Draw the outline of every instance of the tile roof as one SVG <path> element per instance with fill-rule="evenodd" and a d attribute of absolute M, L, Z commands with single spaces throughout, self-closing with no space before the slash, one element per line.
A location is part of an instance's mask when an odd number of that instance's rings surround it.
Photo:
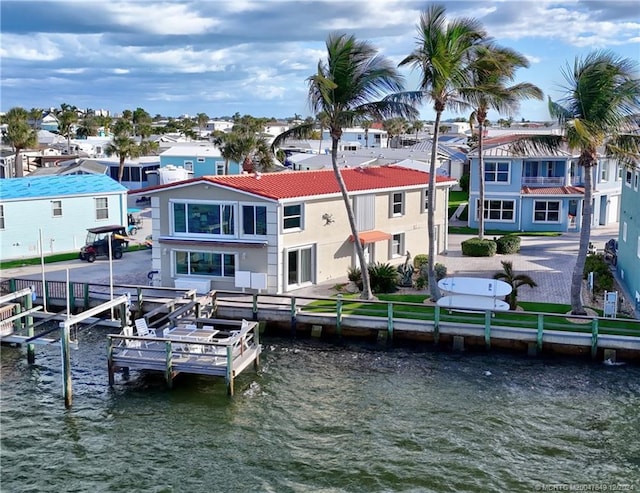
<path fill-rule="evenodd" d="M 584 187 L 567 186 L 555 187 L 530 187 L 526 186 L 522 188 L 522 194 L 525 195 L 584 195 Z"/>
<path fill-rule="evenodd" d="M 147 195 L 153 191 L 162 190 L 203 182 L 210 183 L 234 189 L 277 200 L 281 199 L 338 194 L 340 191 L 332 169 L 321 169 L 321 170 L 276 172 L 257 174 L 229 175 L 206 176 L 159 186 L 150 187 L 136 191 L 134 195 Z M 344 168 L 340 170 L 348 191 L 352 192 L 391 189 L 424 185 L 428 184 L 429 178 L 429 173 L 410 169 L 395 165 L 384 165 L 359 168 Z M 452 183 L 457 181 L 448 177 L 436 176 L 436 183 Z"/>
<path fill-rule="evenodd" d="M 83 174 L 85 175 L 66 175 L 31 177 L 4 179 L 0 180 L 0 200 L 10 200 L 34 198 L 88 195 L 95 195 L 103 193 L 124 192 L 128 189 L 106 175 Z"/>
<path fill-rule="evenodd" d="M 339 188 L 332 168 L 322 170 L 301 171 L 278 173 L 264 173 L 257 178 L 253 175 L 232 175 L 203 177 L 208 181 L 265 197 L 276 199 L 282 199 L 311 196 L 329 195 L 339 193 Z M 393 165 L 340 169 L 347 190 L 351 192 L 408 187 L 428 184 L 429 174 L 424 172 Z M 449 177 L 436 177 L 437 183 L 452 182 Z"/>

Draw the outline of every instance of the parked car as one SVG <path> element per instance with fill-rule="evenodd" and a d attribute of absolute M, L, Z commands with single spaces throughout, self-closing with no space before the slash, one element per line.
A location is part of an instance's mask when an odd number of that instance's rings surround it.
<path fill-rule="evenodd" d="M 109 256 L 109 240 L 111 243 L 111 254 L 114 259 L 120 259 L 128 245 L 129 236 L 128 238 L 125 226 L 115 225 L 89 228 L 85 244 L 80 250 L 79 257 L 81 260 L 85 260 L 91 263 L 95 261 L 97 256 Z"/>

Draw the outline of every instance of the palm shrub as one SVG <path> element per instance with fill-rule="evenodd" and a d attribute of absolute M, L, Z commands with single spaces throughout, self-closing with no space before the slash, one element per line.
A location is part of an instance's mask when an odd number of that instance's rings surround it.
<path fill-rule="evenodd" d="M 525 285 L 533 288 L 537 286 L 537 283 L 529 276 L 525 274 L 515 274 L 512 263 L 511 261 L 501 261 L 504 271 L 494 274 L 493 278 L 495 279 L 504 281 L 512 287 L 512 292 L 505 297 L 505 301 L 509 304 L 510 310 L 516 310 L 517 306 L 518 288 Z"/>
<path fill-rule="evenodd" d="M 348 272 L 348 277 L 349 281 L 354 282 L 360 291 L 361 290 L 363 289 L 363 283 L 362 278 L 361 271 L 359 267 L 355 266 L 356 267 L 349 267 Z"/>
<path fill-rule="evenodd" d="M 371 282 L 371 287 L 373 292 L 382 293 L 389 293 L 394 291 L 397 289 L 399 278 L 397 268 L 387 263 L 376 262 L 369 265 L 368 269 Z"/>

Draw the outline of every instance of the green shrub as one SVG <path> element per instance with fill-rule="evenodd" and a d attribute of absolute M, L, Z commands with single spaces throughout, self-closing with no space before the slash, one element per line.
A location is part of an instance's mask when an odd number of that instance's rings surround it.
<path fill-rule="evenodd" d="M 414 257 L 413 264 L 415 269 L 419 271 L 420 271 L 422 266 L 427 264 L 428 262 L 428 255 L 426 254 L 419 254 Z"/>
<path fill-rule="evenodd" d="M 600 294 L 606 291 L 612 290 L 614 286 L 614 278 L 605 259 L 603 254 L 597 254 L 595 255 L 587 255 L 583 273 L 583 277 L 585 280 L 590 272 L 594 272 L 594 294 Z"/>
<path fill-rule="evenodd" d="M 384 264 L 377 262 L 369 265 L 368 269 L 370 277 L 371 287 L 372 291 L 378 293 L 389 293 L 394 291 L 397 289 L 399 278 L 397 268 L 387 263 Z"/>
<path fill-rule="evenodd" d="M 437 282 L 446 277 L 447 277 L 447 269 L 445 265 L 440 263 L 436 263 L 434 267 Z"/>
<path fill-rule="evenodd" d="M 358 288 L 358 289 L 362 291 L 363 287 L 363 283 L 360 268 L 356 266 L 357 267 L 350 267 L 348 270 L 348 277 L 349 281 L 354 282 Z"/>
<path fill-rule="evenodd" d="M 520 236 L 514 235 L 506 235 L 501 237 L 496 240 L 497 250 L 497 254 L 509 254 L 518 253 L 520 250 L 521 240 Z"/>
<path fill-rule="evenodd" d="M 421 275 L 417 277 L 414 283 L 414 288 L 418 290 L 422 290 L 426 288 L 428 282 L 427 278 Z"/>
<path fill-rule="evenodd" d="M 478 238 L 473 238 L 463 241 L 461 244 L 463 255 L 475 257 L 490 257 L 495 255 L 497 250 L 497 246 L 495 241 L 486 239 L 482 240 Z"/>
<path fill-rule="evenodd" d="M 459 181 L 459 185 L 462 191 L 467 192 L 469 191 L 470 174 L 465 174 L 460 177 Z"/>

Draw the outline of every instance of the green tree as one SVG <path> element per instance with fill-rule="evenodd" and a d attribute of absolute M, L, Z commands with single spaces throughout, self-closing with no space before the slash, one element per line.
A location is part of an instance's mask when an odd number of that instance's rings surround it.
<path fill-rule="evenodd" d="M 123 177 L 124 169 L 124 163 L 127 158 L 134 158 L 139 156 L 141 151 L 140 147 L 135 142 L 128 134 L 116 134 L 111 141 L 105 147 L 105 153 L 107 156 L 116 155 L 119 157 L 118 181 L 121 182 Z"/>
<path fill-rule="evenodd" d="M 196 117 L 199 130 L 199 136 L 202 136 L 202 132 L 203 128 L 207 125 L 208 120 L 209 122 L 209 117 L 206 113 L 200 112 L 202 113 L 198 113 Z"/>
<path fill-rule="evenodd" d="M 70 141 L 72 131 L 72 127 L 77 123 L 78 119 L 77 112 L 71 109 L 62 112 L 58 117 L 60 134 L 67 138 L 67 153 L 71 156 Z"/>
<path fill-rule="evenodd" d="M 543 99 L 543 92 L 536 86 L 527 82 L 509 85 L 514 80 L 517 69 L 529 67 L 529 63 L 525 56 L 513 50 L 489 43 L 482 46 L 477 46 L 473 53 L 470 68 L 470 86 L 461 90 L 462 96 L 474 110 L 469 121 L 473 128 L 474 119 L 478 126 L 478 134 L 477 147 L 479 163 L 479 203 L 478 207 L 479 229 L 479 238 L 484 240 L 485 222 L 484 208 L 485 196 L 483 143 L 484 139 L 484 130 L 487 123 L 487 114 L 490 108 L 509 115 L 514 114 L 519 107 L 519 100 L 532 98 Z"/>
<path fill-rule="evenodd" d="M 89 136 L 96 136 L 97 134 L 98 124 L 95 117 L 91 115 L 87 115 L 80 121 L 79 125 L 76 130 L 76 138 L 86 138 Z"/>
<path fill-rule="evenodd" d="M 37 145 L 37 133 L 28 123 L 28 113 L 23 107 L 14 107 L 9 110 L 3 119 L 7 124 L 7 128 L 3 138 L 3 142 L 11 146 L 14 151 L 14 177 L 24 177 L 24 172 L 20 155 L 21 151 Z"/>
<path fill-rule="evenodd" d="M 506 296 L 505 301 L 509 304 L 510 310 L 516 310 L 517 308 L 518 289 L 523 286 L 537 287 L 537 283 L 529 276 L 525 274 L 514 274 L 513 265 L 511 261 L 501 261 L 504 270 L 493 275 L 493 279 L 502 280 L 511 286 L 512 290 L 510 294 Z"/>
<path fill-rule="evenodd" d="M 368 148 L 369 146 L 369 131 L 372 126 L 373 122 L 369 119 L 365 118 L 360 122 L 360 126 L 364 129 L 365 141 L 365 147 Z"/>
<path fill-rule="evenodd" d="M 436 238 L 434 208 L 435 210 L 435 186 L 437 153 L 442 114 L 448 107 L 455 110 L 467 107 L 464 101 L 459 98 L 459 90 L 468 85 L 468 63 L 469 55 L 477 44 L 481 44 L 486 37 L 486 33 L 477 20 L 465 18 L 461 18 L 448 21 L 445 15 L 445 7 L 434 5 L 422 13 L 417 28 L 417 45 L 413 52 L 400 62 L 400 66 L 407 65 L 421 72 L 420 88 L 415 94 L 416 102 L 426 98 L 431 99 L 436 115 L 431 153 L 427 218 L 428 228 L 428 274 L 431 300 L 439 300 L 440 294 L 435 273 L 435 250 Z"/>
<path fill-rule="evenodd" d="M 36 130 L 37 131 L 40 127 L 44 111 L 42 108 L 31 108 L 31 109 L 28 114 L 29 119 L 34 123 L 32 123 L 34 130 Z"/>
<path fill-rule="evenodd" d="M 564 145 L 579 153 L 578 164 L 584 171 L 584 194 L 578 254 L 572 275 L 571 290 L 572 315 L 586 315 L 581 296 L 583 271 L 588 251 L 593 210 L 592 206 L 593 190 L 592 178 L 593 168 L 598 162 L 598 149 L 603 147 L 605 156 L 616 158 L 623 163 L 637 162 L 640 151 L 640 136 L 637 132 L 637 125 L 634 121 L 640 111 L 640 81 L 638 73 L 638 62 L 628 58 L 623 58 L 607 50 L 591 52 L 582 58 L 576 57 L 573 66 L 568 63 L 562 72 L 565 80 L 564 95 L 559 101 L 549 100 L 549 112 L 563 127 L 563 136 L 533 136 L 515 143 L 514 150 L 524 153 L 531 144 L 537 149 L 552 150 Z"/>
<path fill-rule="evenodd" d="M 332 166 L 344 203 L 355 246 L 363 282 L 362 299 L 373 299 L 367 265 L 348 191 L 338 165 L 338 144 L 344 130 L 366 117 L 382 120 L 396 116 L 414 118 L 417 113 L 414 107 L 409 104 L 400 96 L 393 98 L 384 96 L 389 93 L 397 93 L 403 90 L 403 78 L 391 62 L 378 54 L 376 49 L 369 42 L 356 40 L 354 36 L 340 33 L 329 34 L 326 42 L 327 52 L 327 60 L 318 62 L 317 73 L 309 77 L 309 101 L 314 114 L 318 115 L 323 111 L 328 117 L 328 125 L 332 141 Z M 290 135 L 301 135 L 312 131 L 311 125 L 301 125 L 279 135 L 271 146 L 276 146 Z"/>

